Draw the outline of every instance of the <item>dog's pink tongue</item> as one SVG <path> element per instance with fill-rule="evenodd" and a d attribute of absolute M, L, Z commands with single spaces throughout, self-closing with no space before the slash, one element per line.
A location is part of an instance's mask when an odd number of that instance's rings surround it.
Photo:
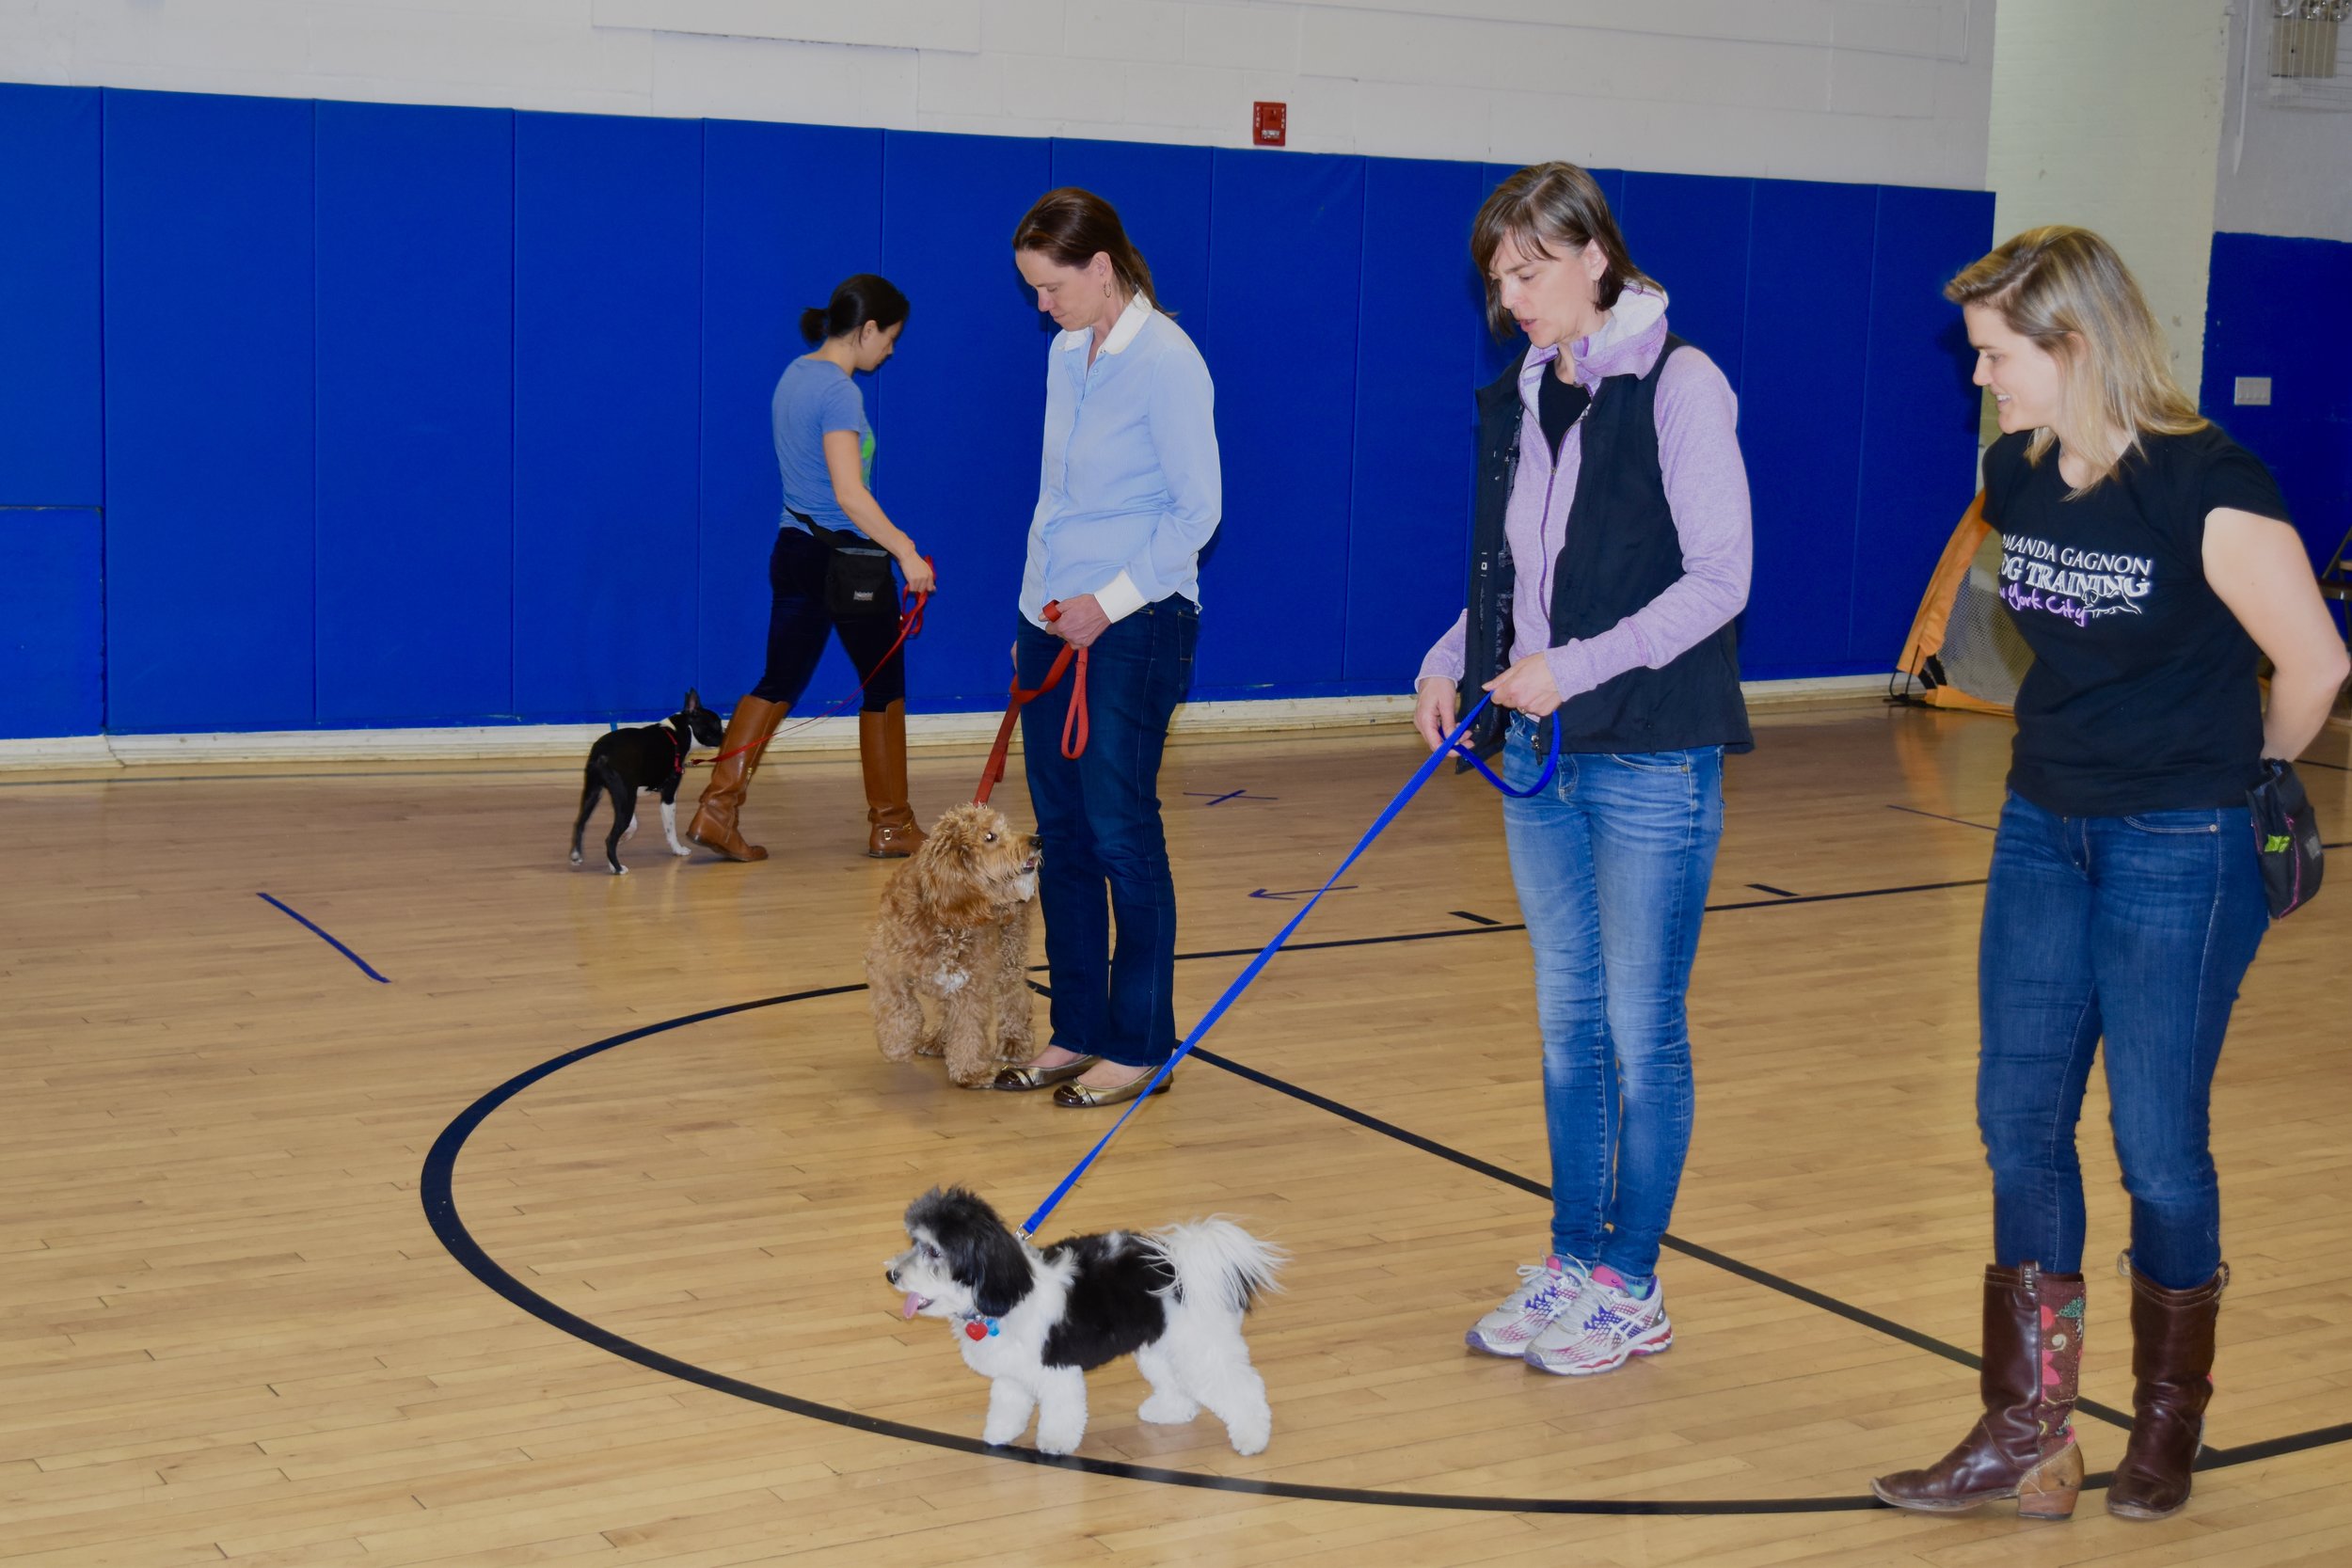
<path fill-rule="evenodd" d="M 902 1320 L 910 1321 L 917 1314 L 923 1300 L 918 1294 L 909 1293 L 906 1297 L 902 1311 Z"/>

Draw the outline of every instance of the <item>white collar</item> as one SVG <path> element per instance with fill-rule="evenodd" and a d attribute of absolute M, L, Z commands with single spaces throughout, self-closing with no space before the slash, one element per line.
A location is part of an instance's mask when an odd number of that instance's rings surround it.
<path fill-rule="evenodd" d="M 1154 311 L 1150 302 L 1139 293 L 1133 296 L 1103 343 L 1101 353 L 1117 356 L 1134 341 Z M 1091 338 L 1091 327 L 1064 332 L 1060 345 L 1065 351 L 1078 347 Z"/>

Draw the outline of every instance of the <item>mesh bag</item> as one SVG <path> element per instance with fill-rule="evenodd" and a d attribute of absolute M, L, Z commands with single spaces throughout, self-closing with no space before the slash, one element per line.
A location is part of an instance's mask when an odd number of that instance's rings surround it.
<path fill-rule="evenodd" d="M 1986 533 L 1955 594 L 1941 647 L 1933 661 L 1940 666 L 1941 680 L 1980 701 L 2011 706 L 2033 657 L 2000 594 L 1998 575 L 2001 548 L 1998 534 Z"/>

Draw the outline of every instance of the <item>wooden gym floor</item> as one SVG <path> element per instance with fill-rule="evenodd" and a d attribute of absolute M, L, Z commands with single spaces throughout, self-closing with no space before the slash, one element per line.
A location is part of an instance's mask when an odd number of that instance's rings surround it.
<path fill-rule="evenodd" d="M 2094 1492 L 2070 1525 L 1911 1517 L 1867 1504 L 1867 1477 L 1938 1454 L 1966 1428 L 1988 1188 L 1971 1122 L 1974 940 L 2009 732 L 1999 721 L 1857 706 L 1768 716 L 1756 752 L 1731 765 L 1729 820 L 1692 997 L 1700 1119 L 1663 1275 L 1679 1336 L 1673 1353 L 1598 1380 L 1555 1380 L 1466 1353 L 1460 1334 L 1543 1251 L 1545 1167 L 1528 974 L 1491 792 L 1441 776 L 1371 854 L 1056 1217 L 1055 1233 L 1229 1212 L 1296 1255 L 1250 1332 L 1277 1415 L 1273 1447 L 1241 1461 L 1217 1427 L 1144 1428 L 1131 1368 L 1096 1373 L 1082 1469 L 977 1451 L 985 1393 L 936 1323 L 901 1323 L 880 1272 L 906 1201 L 933 1181 L 968 1181 L 1017 1219 L 1104 1124 L 1034 1098 L 966 1093 L 875 1055 L 858 987 L 863 929 L 887 867 L 863 860 L 853 761 L 782 761 L 762 773 L 748 817 L 774 857 L 756 867 L 670 860 L 650 808 L 622 879 L 564 861 L 578 771 L 568 765 L 248 768 L 1 778 L 0 1140 L 0 1561 L 14 1565 L 980 1563 L 2261 1564 L 2352 1560 L 2352 1099 L 2345 998 L 2352 880 L 2270 934 L 2239 1006 L 2215 1107 L 2231 1263 L 2210 1468 L 2185 1515 L 2153 1527 L 2109 1520 Z M 1187 1025 L 1294 906 L 1274 895 L 1314 886 L 1418 759 L 1417 743 L 1396 729 L 1178 743 L 1163 778 L 1183 914 L 1178 1016 Z M 2093 1209 L 2087 1399 L 2128 1408 L 2120 1198 L 2096 1083 L 2084 1139 Z M 2352 819 L 2345 735 L 2332 730 L 2305 773 L 2337 836 Z M 977 754 L 918 756 L 917 808 L 934 812 L 970 789 Z M 2089 1411 L 2078 1421 L 2094 1472 L 2120 1455 L 2122 1430 Z"/>

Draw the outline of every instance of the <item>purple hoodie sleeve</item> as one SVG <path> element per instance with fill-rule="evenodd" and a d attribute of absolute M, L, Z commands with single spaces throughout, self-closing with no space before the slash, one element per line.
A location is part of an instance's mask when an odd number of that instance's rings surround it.
<path fill-rule="evenodd" d="M 1676 353 L 1661 374 L 1655 408 L 1663 482 L 1684 560 L 1684 574 L 1651 601 L 1597 637 L 1572 641 L 1548 650 L 1547 661 L 1564 701 L 1637 667 L 1661 668 L 1731 621 L 1747 603 L 1752 559 L 1750 495 L 1736 435 L 1736 399 L 1720 369 L 1694 348 Z M 1462 643 L 1458 629 L 1450 642 L 1458 671 Z M 1423 664 L 1423 674 L 1432 673 L 1429 663 L 1450 645 L 1442 641 Z"/>
<path fill-rule="evenodd" d="M 1465 670 L 1467 614 L 1466 610 L 1424 657 L 1416 678 L 1416 690 L 1421 680 L 1441 678 L 1458 683 Z"/>

